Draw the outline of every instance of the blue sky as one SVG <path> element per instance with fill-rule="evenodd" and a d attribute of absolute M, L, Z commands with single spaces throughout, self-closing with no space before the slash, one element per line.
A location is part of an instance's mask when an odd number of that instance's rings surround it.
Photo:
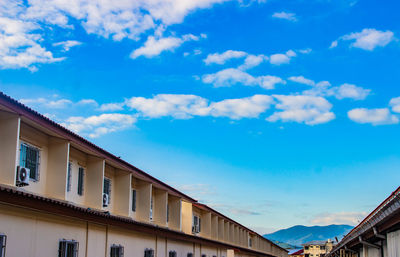
<path fill-rule="evenodd" d="M 86 1 L 15 1 L 7 0 L 0 3 L 0 90 L 10 95 L 133 164 L 261 233 L 296 225 L 355 224 L 397 187 L 400 180 L 399 120 L 400 116 L 400 24 L 398 16 L 399 1 L 339 0 L 287 0 L 254 1 L 192 0 Z"/>

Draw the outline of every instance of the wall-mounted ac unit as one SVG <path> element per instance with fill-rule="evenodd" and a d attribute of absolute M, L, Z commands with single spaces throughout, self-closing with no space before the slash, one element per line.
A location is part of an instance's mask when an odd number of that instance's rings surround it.
<path fill-rule="evenodd" d="M 103 207 L 108 207 L 109 203 L 109 195 L 105 193 L 103 193 Z"/>
<path fill-rule="evenodd" d="M 29 182 L 30 170 L 31 169 L 19 166 L 17 167 L 16 186 L 20 187 L 29 185 Z"/>

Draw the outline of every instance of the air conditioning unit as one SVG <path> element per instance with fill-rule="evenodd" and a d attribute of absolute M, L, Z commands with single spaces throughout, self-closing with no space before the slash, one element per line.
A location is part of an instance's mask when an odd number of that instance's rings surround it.
<path fill-rule="evenodd" d="M 103 207 L 107 207 L 109 204 L 109 195 L 105 193 L 103 193 Z"/>
<path fill-rule="evenodd" d="M 16 186 L 18 186 L 20 187 L 29 185 L 29 182 L 30 170 L 31 169 L 19 166 L 17 168 Z"/>

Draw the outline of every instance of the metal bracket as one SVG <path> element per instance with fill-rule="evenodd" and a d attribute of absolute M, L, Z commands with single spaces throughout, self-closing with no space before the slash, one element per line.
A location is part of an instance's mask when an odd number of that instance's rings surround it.
<path fill-rule="evenodd" d="M 374 248 L 381 249 L 381 246 L 370 243 L 363 240 L 361 236 L 359 236 L 359 241 L 361 244 L 369 246 Z"/>
<path fill-rule="evenodd" d="M 377 229 L 375 228 L 377 227 L 373 227 L 373 230 L 375 237 L 385 240 L 387 238 L 383 235 L 378 233 Z"/>

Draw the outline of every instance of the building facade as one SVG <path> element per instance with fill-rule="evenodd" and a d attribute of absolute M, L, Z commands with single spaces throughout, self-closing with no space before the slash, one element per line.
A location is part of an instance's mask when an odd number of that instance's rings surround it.
<path fill-rule="evenodd" d="M 399 187 L 362 221 L 345 236 L 333 249 L 327 257 L 400 257 L 400 187 Z"/>
<path fill-rule="evenodd" d="M 304 256 L 307 257 L 323 257 L 332 250 L 334 245 L 332 240 L 328 239 L 327 241 L 311 241 L 304 244 L 303 243 Z"/>
<path fill-rule="evenodd" d="M 287 251 L 233 220 L 188 196 L 86 140 L 0 92 L 0 257 L 120 257 L 244 257 L 248 256 L 287 257 Z"/>

